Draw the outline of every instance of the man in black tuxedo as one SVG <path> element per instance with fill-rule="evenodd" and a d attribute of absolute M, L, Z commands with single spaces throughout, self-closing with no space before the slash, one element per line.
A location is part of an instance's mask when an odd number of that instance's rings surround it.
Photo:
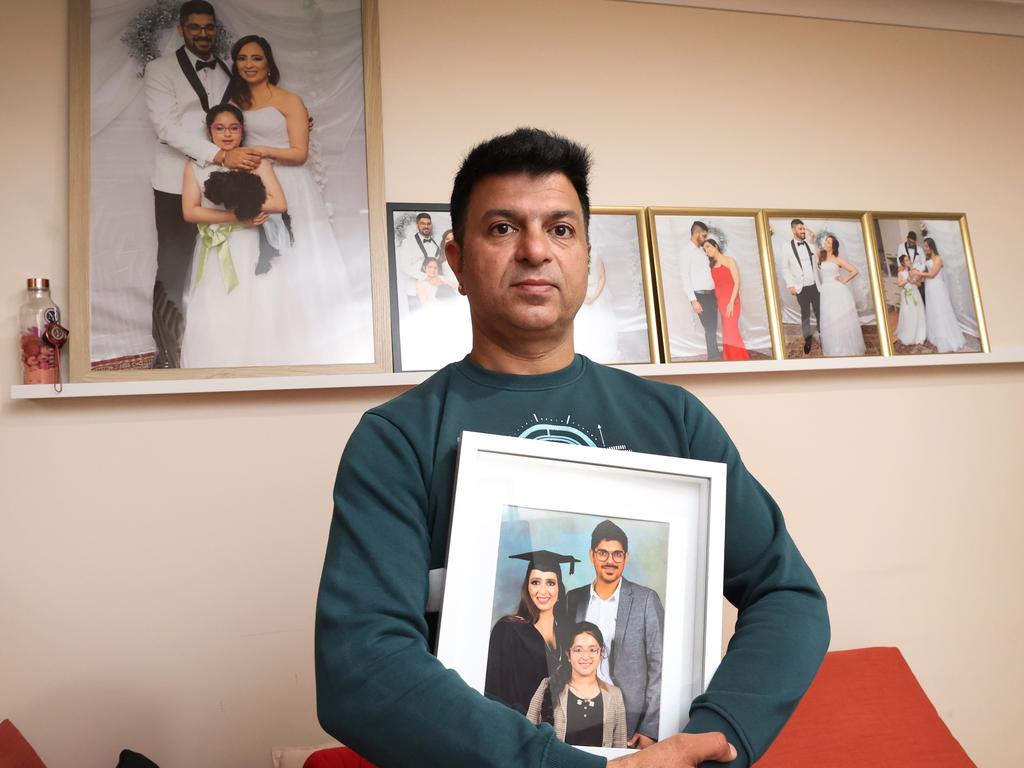
<path fill-rule="evenodd" d="M 255 170 L 261 159 L 258 152 L 244 147 L 223 151 L 210 141 L 205 128 L 205 116 L 210 107 L 227 100 L 231 73 L 227 65 L 215 55 L 217 28 L 214 7 L 204 0 L 189 0 L 180 7 L 178 31 L 184 44 L 175 51 L 150 62 L 145 68 L 144 89 L 148 112 L 158 139 L 152 180 L 158 241 L 156 278 L 153 299 L 153 334 L 157 349 L 155 367 L 178 368 L 183 327 L 182 307 L 188 281 L 196 236 L 196 226 L 183 221 L 181 201 L 183 172 L 186 160 L 191 159 L 202 165 L 211 163 L 234 169 Z"/>

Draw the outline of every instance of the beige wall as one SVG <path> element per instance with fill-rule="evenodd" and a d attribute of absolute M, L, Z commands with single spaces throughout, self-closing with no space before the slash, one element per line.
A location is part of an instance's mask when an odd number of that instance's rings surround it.
<path fill-rule="evenodd" d="M 360 412 L 398 391 L 374 390 L 11 402 L 6 392 L 17 376 L 14 323 L 25 276 L 50 276 L 66 309 L 66 14 L 61 0 L 6 9 L 7 41 L 0 49 L 5 183 L 0 191 L 0 304 L 7 333 L 0 336 L 0 717 L 14 718 L 52 768 L 114 765 L 118 749 L 130 745 L 165 766 L 200 765 L 234 767 L 268 765 L 270 745 L 317 742 L 311 652 L 313 609 L 336 459 Z M 444 200 L 456 161 L 472 141 L 522 123 L 555 128 L 590 144 L 596 157 L 594 203 L 961 210 L 969 213 L 993 345 L 1024 345 L 1016 237 L 1021 206 L 1024 40 L 590 0 L 423 3 L 416 0 L 382 0 L 381 18 L 387 197 L 392 200 Z M 954 733 L 981 766 L 1024 763 L 1019 739 L 1022 619 L 1017 612 L 1024 599 L 1021 446 L 1023 368 L 1018 366 L 677 378 L 706 400 L 736 438 L 749 464 L 781 502 L 796 538 L 830 596 L 834 648 L 897 644 Z M 440 106 L 430 120 L 415 106 L 425 100 Z M 436 43 L 434 55 L 421 55 L 424 37 Z"/>

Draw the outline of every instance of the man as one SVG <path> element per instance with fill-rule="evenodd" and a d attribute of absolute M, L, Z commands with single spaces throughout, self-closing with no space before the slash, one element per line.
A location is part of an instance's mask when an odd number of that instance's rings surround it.
<path fill-rule="evenodd" d="M 810 353 L 812 342 L 810 315 L 812 308 L 820 336 L 820 291 L 821 283 L 817 255 L 808 240 L 808 236 L 814 241 L 814 233 L 806 228 L 802 220 L 795 218 L 791 222 L 792 239 L 789 244 L 791 252 L 781 254 L 784 278 L 789 292 L 796 297 L 800 308 L 802 333 L 804 340 L 804 354 Z"/>
<path fill-rule="evenodd" d="M 918 270 L 922 272 L 926 272 L 925 263 L 926 259 L 923 249 L 919 249 L 917 242 L 917 233 L 909 230 L 905 241 L 899 248 L 897 254 L 897 264 L 902 264 L 902 256 L 908 256 L 910 260 L 912 269 Z M 921 280 L 919 287 L 922 303 L 926 303 L 925 292 L 925 285 L 928 280 Z"/>
<path fill-rule="evenodd" d="M 708 226 L 699 220 L 692 223 L 690 240 L 684 247 L 682 257 L 682 276 L 685 292 L 693 310 L 698 315 L 704 330 L 708 360 L 721 360 L 721 353 L 718 343 L 718 311 L 709 261 L 703 246 L 708 236 Z"/>
<path fill-rule="evenodd" d="M 410 301 L 409 297 L 417 297 L 416 283 L 425 275 L 422 269 L 424 258 L 437 258 L 440 253 L 440 247 L 433 235 L 433 225 L 432 218 L 429 213 L 421 212 L 416 217 L 416 231 L 411 238 L 407 238 L 402 248 L 399 267 L 403 276 L 405 301 Z"/>
<path fill-rule="evenodd" d="M 598 670 L 599 678 L 621 688 L 626 708 L 628 745 L 646 748 L 658 740 L 664 612 L 660 598 L 653 590 L 622 578 L 629 556 L 627 535 L 619 526 L 606 519 L 596 526 L 592 534 L 589 554 L 595 573 L 594 583 L 570 591 L 567 596 L 568 616 L 575 621 L 590 621 L 599 627 L 609 646 Z"/>
<path fill-rule="evenodd" d="M 190 158 L 203 165 L 213 163 L 235 169 L 253 170 L 261 162 L 259 153 L 244 147 L 223 151 L 209 140 L 204 126 L 207 109 L 226 100 L 230 70 L 214 53 L 218 36 L 214 7 L 204 0 L 189 0 L 180 7 L 178 31 L 184 43 L 176 51 L 147 63 L 144 76 L 144 90 L 148 112 L 158 139 L 152 178 L 158 243 L 157 270 L 153 299 L 153 334 L 157 349 L 155 367 L 178 368 L 183 327 L 182 310 L 196 237 L 196 226 L 183 220 L 181 199 L 183 173 L 186 160 Z"/>
<path fill-rule="evenodd" d="M 828 642 L 828 619 L 821 591 L 788 535 L 778 507 L 747 471 L 722 427 L 699 401 L 684 390 L 601 366 L 573 353 L 573 318 L 587 294 L 590 155 L 578 144 L 534 129 L 521 129 L 479 145 L 464 159 L 450 196 L 454 239 L 446 247 L 447 258 L 470 304 L 474 346 L 468 357 L 444 368 L 421 385 L 364 415 L 345 447 L 334 490 L 334 509 L 318 600 L 315 637 L 318 713 L 323 728 L 382 768 L 414 765 L 477 768 L 600 768 L 606 760 L 559 742 L 549 725 L 535 726 L 518 713 L 470 688 L 431 655 L 436 627 L 437 584 L 445 564 L 458 437 L 465 430 L 499 434 L 597 433 L 630 450 L 728 463 L 724 593 L 739 609 L 736 635 L 706 693 L 693 701 L 686 731 L 612 762 L 616 768 L 691 767 L 710 759 L 745 768 L 767 748 L 815 674 Z M 563 429 L 571 416 L 572 433 Z"/>

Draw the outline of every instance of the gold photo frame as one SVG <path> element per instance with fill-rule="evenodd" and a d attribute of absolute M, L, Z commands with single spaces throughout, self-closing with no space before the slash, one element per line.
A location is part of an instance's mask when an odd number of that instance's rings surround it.
<path fill-rule="evenodd" d="M 894 355 L 991 351 L 966 215 L 961 213 L 871 212 L 867 220 L 875 264 L 881 280 L 881 294 L 885 311 L 885 325 Z M 937 252 L 943 264 L 938 270 L 928 269 L 929 255 Z M 929 292 L 934 300 L 931 310 L 927 307 Z M 910 269 L 900 269 L 904 258 Z"/>
<path fill-rule="evenodd" d="M 353 362 L 307 362 L 285 340 L 274 347 L 295 358 L 279 365 L 274 360 L 237 366 L 146 368 L 156 351 L 138 350 L 144 344 L 147 297 L 145 275 L 134 278 L 134 290 L 119 291 L 118 270 L 142 260 L 155 272 L 155 235 L 146 233 L 147 244 L 119 241 L 120 255 L 104 274 L 113 277 L 97 280 L 97 255 L 106 246 L 97 244 L 112 229 L 153 226 L 153 206 L 149 203 L 147 219 L 140 201 L 152 194 L 148 168 L 139 173 L 143 162 L 152 167 L 152 153 L 134 156 L 139 163 L 126 165 L 132 177 L 117 194 L 139 203 L 139 215 L 110 217 L 98 228 L 95 217 L 117 210 L 117 204 L 97 195 L 96 186 L 109 168 L 97 162 L 96 137 L 105 129 L 97 122 L 98 113 L 117 114 L 116 120 L 146 121 L 145 94 L 140 96 L 142 64 L 136 48 L 159 32 L 163 40 L 176 33 L 177 19 L 169 20 L 161 3 L 140 0 L 120 27 L 111 28 L 109 17 L 94 23 L 89 0 L 69 0 L 69 180 L 70 378 L 72 382 L 312 375 L 317 374 L 383 372 L 391 370 L 383 167 L 378 0 L 353 0 L 333 10 L 345 23 L 326 25 L 323 18 L 308 18 L 303 28 L 320 37 L 306 45 L 306 53 L 323 45 L 323 62 L 334 49 L 324 29 L 343 29 L 348 45 L 349 90 L 362 90 L 362 110 L 341 105 L 331 78 L 301 81 L 282 66 L 282 84 L 299 81 L 312 119 L 309 164 L 322 193 L 323 207 L 333 219 L 333 232 L 348 232 L 362 244 L 353 258 L 343 257 L 346 269 L 355 262 L 358 270 L 336 270 L 360 307 L 348 313 L 352 325 L 344 330 L 358 342 L 351 347 Z M 332 110 L 345 111 L 347 121 L 365 128 L 365 187 L 341 180 L 333 141 L 339 141 Z M 261 18 L 260 29 L 230 29 L 235 40 L 249 33 L 265 34 L 272 44 L 284 34 L 273 26 L 272 9 L 252 0 L 252 17 Z M 123 345 L 110 330 L 109 316 L 120 317 L 122 305 L 132 305 L 132 342 Z M 338 211 L 330 196 L 332 182 L 338 194 L 363 201 Z M 103 60 L 93 85 L 94 55 L 106 55 L 117 48 L 118 61 Z M 227 8 L 217 19 L 219 30 L 232 21 Z M 311 6 L 295 13 L 324 14 L 324 10 Z M 277 59 L 285 63 L 289 46 L 280 46 Z M 338 235 L 338 254 L 352 253 Z M 348 357 L 349 346 L 341 355 L 331 351 L 329 360 Z M 361 79 L 351 68 L 362 66 Z M 356 167 L 364 160 L 345 160 Z M 106 142 L 116 148 L 116 136 Z M 309 283 L 294 279 L 292 286 Z"/>
<path fill-rule="evenodd" d="M 780 359 L 798 359 L 808 357 L 887 357 L 892 355 L 884 317 L 879 278 L 868 229 L 868 214 L 862 211 L 795 209 L 767 209 L 762 211 L 763 236 L 773 274 L 771 296 L 783 346 Z M 820 268 L 826 261 L 837 263 L 835 276 L 831 266 L 824 275 Z M 851 288 L 847 283 L 859 278 L 860 282 Z M 819 314 L 824 307 L 826 317 L 824 324 Z M 831 247 L 839 261 L 828 256 Z M 822 339 L 822 324 L 827 328 Z"/>
<path fill-rule="evenodd" d="M 657 280 L 658 314 L 662 353 L 666 363 L 714 360 L 765 360 L 777 358 L 781 346 L 770 294 L 772 274 L 767 259 L 760 211 L 756 209 L 673 207 L 649 207 L 647 212 L 652 248 L 652 259 Z M 711 249 L 715 262 L 714 269 L 705 248 Z"/>

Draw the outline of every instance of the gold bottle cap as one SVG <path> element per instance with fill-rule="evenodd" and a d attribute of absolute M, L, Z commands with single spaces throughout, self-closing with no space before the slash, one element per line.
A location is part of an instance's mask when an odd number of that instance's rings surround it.
<path fill-rule="evenodd" d="M 49 289 L 49 280 L 46 278 L 27 278 L 27 288 L 31 290 L 40 289 Z"/>

